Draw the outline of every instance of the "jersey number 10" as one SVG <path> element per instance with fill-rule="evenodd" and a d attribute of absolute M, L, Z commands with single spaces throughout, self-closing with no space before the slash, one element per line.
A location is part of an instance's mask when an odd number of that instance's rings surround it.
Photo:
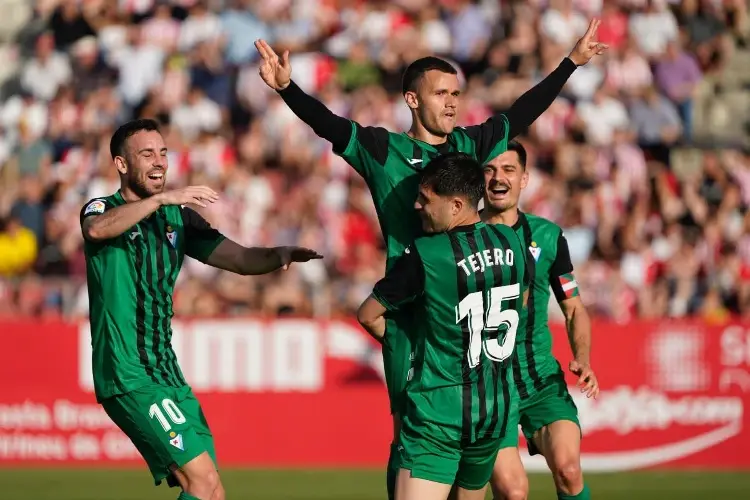
<path fill-rule="evenodd" d="M 510 357 L 514 350 L 519 320 L 519 314 L 517 310 L 511 309 L 502 310 L 502 301 L 519 299 L 520 291 L 520 285 L 516 283 L 511 285 L 501 286 L 492 288 L 488 294 L 488 299 L 485 303 L 483 291 L 474 292 L 464 297 L 456 308 L 456 324 L 461 323 L 468 315 L 468 325 L 470 337 L 468 353 L 467 354 L 470 367 L 474 369 L 479 363 L 482 350 L 489 359 L 500 362 Z M 503 324 L 508 328 L 502 345 L 498 340 L 481 338 L 483 331 L 497 331 Z"/>

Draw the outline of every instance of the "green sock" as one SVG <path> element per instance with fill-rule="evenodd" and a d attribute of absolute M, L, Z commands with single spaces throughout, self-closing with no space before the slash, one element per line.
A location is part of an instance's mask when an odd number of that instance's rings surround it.
<path fill-rule="evenodd" d="M 557 496 L 558 500 L 590 500 L 591 496 L 590 497 L 590 492 L 587 485 L 585 483 L 581 492 L 575 495 L 567 495 L 563 493 L 557 491 Z"/>
<path fill-rule="evenodd" d="M 183 491 L 179 496 L 177 500 L 201 500 Z"/>
<path fill-rule="evenodd" d="M 389 500 L 394 500 L 395 496 L 395 489 L 399 466 L 399 457 L 398 446 L 394 441 L 390 447 L 390 451 L 387 470 L 387 492 Z"/>

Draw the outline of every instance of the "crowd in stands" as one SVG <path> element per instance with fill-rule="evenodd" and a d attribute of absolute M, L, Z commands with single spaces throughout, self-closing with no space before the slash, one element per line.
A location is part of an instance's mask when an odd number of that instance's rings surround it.
<path fill-rule="evenodd" d="M 384 271 L 383 245 L 369 193 L 361 178 L 304 125 L 260 79 L 254 39 L 267 39 L 277 51 L 290 50 L 294 81 L 340 115 L 393 130 L 408 130 L 411 118 L 400 94 L 400 73 L 411 60 L 434 53 L 456 63 L 465 86 L 458 123 L 475 124 L 504 109 L 558 65 L 596 15 L 602 22 L 597 36 L 610 50 L 575 72 L 556 102 L 520 139 L 530 152 L 530 183 L 522 197 L 522 209 L 553 220 L 564 228 L 585 302 L 593 315 L 623 322 L 638 318 L 700 316 L 713 323 L 750 314 L 750 157 L 747 143 L 701 144 L 702 103 L 722 91 L 723 77 L 735 54 L 748 48 L 747 4 L 742 0 L 239 0 L 42 0 L 26 6 L 33 11 L 4 43 L 15 53 L 19 72 L 6 78 L 0 111 L 0 314 L 82 317 L 88 313 L 79 213 L 84 201 L 116 192 L 120 183 L 108 150 L 109 136 L 120 123 L 133 117 L 157 117 L 169 147 L 168 187 L 207 183 L 221 193 L 221 200 L 202 213 L 217 228 L 243 245 L 304 245 L 318 250 L 327 258 L 264 277 L 239 277 L 187 259 L 174 297 L 175 315 L 201 316 L 251 314 L 337 316 L 351 314 Z M 748 122 L 732 124 L 746 134 Z"/>

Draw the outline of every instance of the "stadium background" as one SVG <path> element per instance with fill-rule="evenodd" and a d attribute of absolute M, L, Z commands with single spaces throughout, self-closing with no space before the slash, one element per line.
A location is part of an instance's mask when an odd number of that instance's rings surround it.
<path fill-rule="evenodd" d="M 560 97 L 521 139 L 530 151 L 531 182 L 522 199 L 522 209 L 553 219 L 564 228 L 585 302 L 595 319 L 594 365 L 604 388 L 598 403 L 582 402 L 585 472 L 595 494 L 602 499 L 715 496 L 748 498 L 750 420 L 743 406 L 750 401 L 750 63 L 748 8 L 744 0 L 620 1 L 316 0 L 81 0 L 3 0 L 0 27 L 0 431 L 0 497 L 11 499 L 100 499 L 173 498 L 171 491 L 151 489 L 147 473 L 96 409 L 88 380 L 85 272 L 77 214 L 85 200 L 114 192 L 119 184 L 108 154 L 109 135 L 122 120 L 143 115 L 160 118 L 170 150 L 169 184 L 207 183 L 222 193 L 222 201 L 203 214 L 225 234 L 246 245 L 305 245 L 321 251 L 327 259 L 265 277 L 247 278 L 216 272 L 196 262 L 186 262 L 175 296 L 175 346 L 214 428 L 231 498 L 380 498 L 389 427 L 377 350 L 351 321 L 352 312 L 384 269 L 384 254 L 372 204 L 363 182 L 259 80 L 254 40 L 259 37 L 292 51 L 293 79 L 336 112 L 366 124 L 406 130 L 410 118 L 398 94 L 400 72 L 409 61 L 432 52 L 449 58 L 461 67 L 466 87 L 459 123 L 474 124 L 505 108 L 558 64 L 594 15 L 602 18 L 598 39 L 610 45 L 608 54 L 577 70 Z M 565 364 L 569 358 L 558 309 L 552 306 L 556 350 Z M 532 499 L 553 495 L 550 478 L 532 476 Z"/>

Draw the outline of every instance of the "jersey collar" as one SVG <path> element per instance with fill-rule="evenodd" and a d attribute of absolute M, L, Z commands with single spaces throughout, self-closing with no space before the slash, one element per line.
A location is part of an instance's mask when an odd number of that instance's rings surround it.
<path fill-rule="evenodd" d="M 485 226 L 485 222 L 480 221 L 479 222 L 472 224 L 457 226 L 447 232 L 449 233 L 463 233 L 472 232 Z"/>

